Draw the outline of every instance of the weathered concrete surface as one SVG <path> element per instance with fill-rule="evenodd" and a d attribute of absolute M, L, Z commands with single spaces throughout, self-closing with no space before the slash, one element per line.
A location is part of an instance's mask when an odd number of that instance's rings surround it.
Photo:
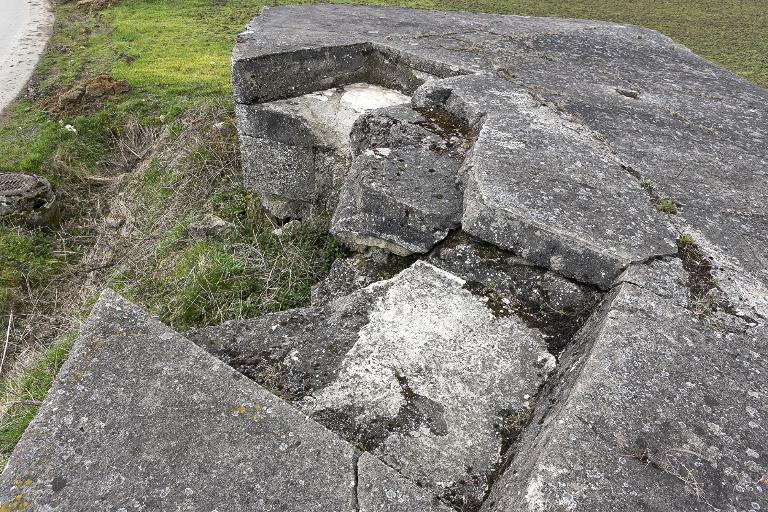
<path fill-rule="evenodd" d="M 616 288 L 566 352 L 553 383 L 561 388 L 559 398 L 536 414 L 514 460 L 482 508 L 487 511 L 612 510 L 706 511 L 717 510 L 763 510 L 768 504 L 768 456 L 766 358 L 767 326 L 741 322 L 742 330 L 717 330 L 687 308 L 687 279 L 679 260 L 655 261 L 651 267 L 634 271 Z M 662 282 L 653 279 L 661 275 L 667 276 Z"/>
<path fill-rule="evenodd" d="M 191 330 L 184 335 L 245 375 L 259 383 L 282 398 L 296 401 L 331 383 L 336 376 L 343 358 L 357 340 L 358 332 L 368 321 L 368 313 L 379 294 L 373 293 L 359 292 L 320 306 L 296 309 L 269 314 L 249 320 L 225 322 L 221 325 Z"/>
<path fill-rule="evenodd" d="M 679 231 L 691 231 L 716 260 L 724 281 L 740 280 L 753 290 L 746 299 L 754 301 L 766 293 L 768 240 L 762 201 L 766 194 L 767 92 L 707 62 L 654 31 L 604 22 L 420 11 L 360 6 L 315 5 L 268 9 L 240 37 L 234 54 L 233 75 L 236 102 L 244 104 L 262 103 L 360 81 L 393 87 L 414 95 L 412 106 L 442 109 L 474 131 L 477 138 L 458 177 L 464 187 L 462 226 L 472 233 L 569 276 L 606 288 L 629 263 L 675 252 L 672 242 Z M 669 199 L 678 215 L 655 211 L 658 196 Z M 372 207 L 368 202 L 356 205 L 362 209 Z M 752 277 L 738 280 L 746 270 Z"/>
<path fill-rule="evenodd" d="M 492 245 L 478 242 L 463 234 L 457 234 L 435 248 L 429 255 L 429 262 L 466 280 L 465 287 L 477 294 L 486 297 L 489 305 L 499 314 L 515 314 L 529 326 L 540 330 L 546 339 L 550 352 L 558 356 L 601 301 L 603 295 L 593 287 L 569 280 L 552 271 L 534 266 L 531 262 L 515 256 Z"/>
<path fill-rule="evenodd" d="M 332 218 L 331 232 L 351 246 L 370 246 L 384 248 L 397 255 L 405 256 L 415 253 L 425 253 L 460 225 L 462 200 L 457 181 L 457 175 L 469 145 L 465 133 L 429 111 L 416 112 L 406 105 L 377 110 L 359 119 L 352 132 L 353 162 L 342 190 L 339 204 Z"/>
<path fill-rule="evenodd" d="M 595 139 L 596 133 L 565 115 L 539 103 L 528 92 L 503 80 L 485 75 L 476 75 L 429 85 L 419 90 L 416 105 L 432 106 L 449 86 L 454 108 L 461 104 L 461 112 L 472 120 L 482 116 L 484 121 L 466 166 L 464 204 L 462 224 L 465 231 L 497 245 L 514 251 L 529 260 L 574 278 L 607 288 L 628 263 L 645 260 L 655 255 L 675 253 L 674 232 L 663 214 L 655 210 L 635 177 L 628 173 L 607 145 Z"/>
<path fill-rule="evenodd" d="M 377 300 L 369 314 L 369 322 L 359 331 L 357 342 L 346 354 L 334 382 L 304 399 L 305 409 L 332 429 L 352 429 L 360 442 L 405 476 L 437 488 L 447 488 L 471 480 L 467 486 L 476 488 L 466 494 L 484 494 L 487 475 L 499 460 L 502 441 L 495 427 L 505 412 L 522 411 L 554 365 L 554 357 L 548 353 L 541 333 L 528 327 L 514 316 L 496 317 L 483 300 L 463 288 L 465 281 L 426 263 L 418 262 L 388 282 L 386 292 Z"/>
<path fill-rule="evenodd" d="M 428 491 L 415 485 L 384 464 L 375 457 L 367 453 L 363 453 L 360 457 L 358 463 L 358 500 L 359 512 L 448 512 L 452 510 L 440 502 Z"/>
<path fill-rule="evenodd" d="M 350 257 L 339 258 L 335 260 L 327 276 L 312 287 L 311 301 L 313 305 L 320 305 L 349 294 L 354 291 L 366 287 L 375 282 L 390 278 L 406 268 L 413 262 L 411 258 L 401 258 L 383 249 L 374 248 L 365 252 L 357 253 Z"/>
<path fill-rule="evenodd" d="M 318 306 L 187 332 L 187 336 L 281 396 L 294 401 L 313 418 L 364 450 L 370 451 L 406 477 L 425 485 L 435 494 L 458 505 L 479 505 L 506 444 L 504 423 L 507 418 L 527 411 L 531 400 L 556 362 L 547 349 L 547 336 L 537 328 L 531 327 L 513 310 L 501 311 L 492 307 L 488 296 L 466 289 L 467 281 L 427 263 L 418 262 L 393 277 Z"/>
<path fill-rule="evenodd" d="M 444 503 L 465 511 L 763 510 L 767 508 L 766 409 L 768 286 L 764 200 L 766 193 L 766 93 L 699 58 L 651 30 L 599 22 L 427 12 L 359 6 L 315 5 L 269 9 L 240 36 L 233 63 L 234 87 L 245 157 L 267 207 L 282 218 L 312 214 L 326 203 L 333 211 L 333 230 L 350 245 L 381 247 L 404 258 L 374 250 L 337 263 L 330 279 L 315 288 L 313 306 L 187 333 L 201 346 L 310 415 L 311 420 L 162 328 L 127 315 L 101 324 L 107 335 L 88 329 L 39 418 L 18 448 L 8 486 L 30 474 L 35 496 L 86 496 L 90 510 L 98 497 L 167 500 L 139 502 L 146 508 L 186 508 L 185 488 L 196 489 L 201 466 L 212 489 L 200 509 L 235 502 L 266 510 L 439 510 Z M 339 117 L 344 95 L 375 89 L 362 83 L 397 90 L 412 100 Z M 63 488 L 54 468 L 38 463 L 44 457 L 57 459 L 77 479 Z M 116 453 L 117 468 L 102 466 L 91 439 Z M 161 495 L 148 494 L 145 473 L 165 484 Z M 108 474 L 112 480 L 86 487 L 92 474 Z M 126 473 L 140 484 L 110 486 Z M 356 464 L 352 446 L 365 451 Z M 348 441 L 347 446 L 318 422 Z"/>
<path fill-rule="evenodd" d="M 0 481 L 0 508 L 32 510 L 178 510 L 353 511 L 355 499 L 354 448 L 299 412 L 150 317 L 147 313 L 108 291 L 101 296 L 48 397 L 18 445 Z"/>
<path fill-rule="evenodd" d="M 244 155 L 244 183 L 246 188 L 260 194 L 264 206 L 274 215 L 281 218 L 304 218 L 319 208 L 323 211 L 333 211 L 350 162 L 350 132 L 356 119 L 368 110 L 409 102 L 410 98 L 399 92 L 374 85 L 358 83 L 261 105 L 237 105 L 238 128 Z"/>

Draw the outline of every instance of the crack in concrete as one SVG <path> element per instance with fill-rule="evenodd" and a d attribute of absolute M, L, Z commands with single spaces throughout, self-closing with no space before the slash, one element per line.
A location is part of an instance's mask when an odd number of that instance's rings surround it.
<path fill-rule="evenodd" d="M 353 457 L 353 501 L 352 505 L 355 512 L 360 512 L 360 508 L 359 504 L 360 500 L 359 495 L 359 459 L 362 452 L 355 450 Z"/>

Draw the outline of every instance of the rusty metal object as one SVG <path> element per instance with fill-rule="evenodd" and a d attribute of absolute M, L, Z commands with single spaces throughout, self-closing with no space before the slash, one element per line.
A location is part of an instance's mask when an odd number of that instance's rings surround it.
<path fill-rule="evenodd" d="M 38 226 L 50 223 L 56 216 L 58 212 L 58 207 L 55 194 L 49 182 L 44 178 L 29 174 L 19 173 L 0 173 L 0 218 L 7 218 L 14 222 L 26 224 L 32 226 Z"/>

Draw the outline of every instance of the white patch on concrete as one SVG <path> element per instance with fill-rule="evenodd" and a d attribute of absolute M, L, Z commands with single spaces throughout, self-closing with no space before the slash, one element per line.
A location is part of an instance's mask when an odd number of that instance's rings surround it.
<path fill-rule="evenodd" d="M 410 102 L 410 97 L 391 89 L 364 83 L 357 83 L 348 86 L 318 91 L 294 98 L 276 101 L 269 104 L 281 111 L 302 119 L 310 126 L 320 145 L 337 148 L 340 152 L 348 152 L 349 135 L 355 121 L 366 111 Z"/>
<path fill-rule="evenodd" d="M 391 434 L 379 448 L 377 456 L 409 478 L 422 479 L 445 486 L 465 476 L 467 466 L 479 471 L 488 470 L 499 458 L 500 440 L 493 426 L 501 410 L 519 410 L 524 407 L 525 397 L 533 394 L 555 363 L 540 333 L 527 327 L 517 317 L 495 317 L 483 300 L 463 288 L 465 281 L 430 264 L 419 261 L 387 282 L 389 287 L 371 310 L 368 324 L 361 329 L 358 340 L 343 362 L 337 380 L 317 394 L 314 400 L 305 402 L 306 412 L 352 406 L 362 408 L 358 421 L 368 421 L 378 417 L 395 417 L 406 402 L 397 376 L 405 377 L 412 391 L 443 406 L 447 435 L 434 435 L 426 426 L 405 435 Z"/>
<path fill-rule="evenodd" d="M 410 97 L 403 94 L 398 91 L 371 84 L 363 83 L 357 83 L 344 87 L 341 97 L 341 102 L 344 107 L 350 108 L 359 113 L 362 113 L 366 111 L 410 102 Z"/>

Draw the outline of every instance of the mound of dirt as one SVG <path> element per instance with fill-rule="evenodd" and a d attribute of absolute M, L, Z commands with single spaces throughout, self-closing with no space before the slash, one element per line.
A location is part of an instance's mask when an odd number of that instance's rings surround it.
<path fill-rule="evenodd" d="M 51 98 L 46 106 L 48 111 L 52 114 L 73 113 L 80 113 L 95 110 L 100 107 L 104 99 L 114 96 L 130 92 L 131 87 L 126 80 L 115 80 L 112 76 L 106 74 L 82 80 L 69 89 Z"/>

